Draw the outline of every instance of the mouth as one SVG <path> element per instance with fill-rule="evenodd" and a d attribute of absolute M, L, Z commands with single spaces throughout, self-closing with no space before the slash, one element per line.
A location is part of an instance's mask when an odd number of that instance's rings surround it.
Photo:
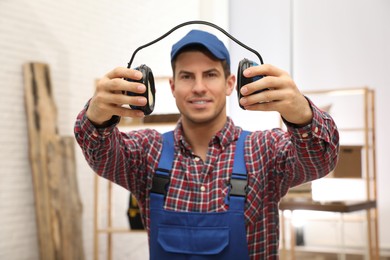
<path fill-rule="evenodd" d="M 194 100 L 189 100 L 189 103 L 193 105 L 198 108 L 202 108 L 206 106 L 207 104 L 211 103 L 211 100 L 205 99 L 192 99 Z"/>
<path fill-rule="evenodd" d="M 205 104 L 209 101 L 202 100 L 200 101 L 191 101 L 191 103 L 200 105 Z"/>

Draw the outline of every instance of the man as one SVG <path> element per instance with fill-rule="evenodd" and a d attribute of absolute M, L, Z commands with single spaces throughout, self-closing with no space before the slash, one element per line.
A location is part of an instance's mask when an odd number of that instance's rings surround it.
<path fill-rule="evenodd" d="M 137 70 L 117 68 L 110 72 L 98 83 L 95 94 L 78 116 L 75 126 L 75 136 L 89 164 L 96 173 L 130 190 L 137 198 L 149 237 L 150 259 L 277 259 L 279 243 L 278 204 L 289 188 L 324 176 L 335 167 L 339 143 L 337 127 L 331 117 L 317 108 L 312 102 L 303 96 L 287 73 L 271 65 L 264 65 L 247 68 L 244 72 L 244 77 L 266 76 L 242 87 L 240 104 L 248 110 L 267 111 L 278 111 L 287 125 L 287 132 L 278 129 L 248 133 L 236 126 L 226 114 L 226 99 L 234 90 L 236 78 L 230 72 L 230 56 L 224 44 L 215 36 L 203 31 L 193 30 L 172 46 L 171 57 L 173 75 L 170 81 L 171 90 L 181 115 L 174 132 L 163 136 L 155 130 L 149 129 L 121 133 L 116 126 L 120 117 L 143 117 L 143 112 L 126 108 L 121 105 L 145 106 L 145 97 L 122 95 L 123 91 L 145 93 L 145 86 L 139 83 L 126 81 L 122 78 L 139 80 L 142 76 Z"/>

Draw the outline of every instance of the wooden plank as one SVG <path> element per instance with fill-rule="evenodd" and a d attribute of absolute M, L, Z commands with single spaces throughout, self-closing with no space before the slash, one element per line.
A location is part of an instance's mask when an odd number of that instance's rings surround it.
<path fill-rule="evenodd" d="M 29 63 L 24 65 L 25 96 L 29 141 L 29 154 L 32 172 L 36 213 L 36 218 L 40 259 L 45 260 L 51 260 L 84 259 L 82 236 L 82 206 L 79 196 L 75 166 L 74 149 L 74 142 L 72 137 L 62 137 L 58 135 L 57 126 L 57 109 L 52 94 L 52 89 L 48 65 L 41 63 Z"/>
<path fill-rule="evenodd" d="M 143 122 L 146 124 L 165 123 L 176 123 L 180 118 L 180 114 L 159 114 L 153 115 L 153 114 L 143 118 Z"/>
<path fill-rule="evenodd" d="M 354 201 L 350 201 L 328 202 L 321 202 L 303 199 L 285 199 L 280 202 L 279 207 L 282 210 L 306 210 L 323 211 L 343 213 L 356 212 L 354 211 L 367 210 L 372 209 L 376 207 L 376 200 Z"/>

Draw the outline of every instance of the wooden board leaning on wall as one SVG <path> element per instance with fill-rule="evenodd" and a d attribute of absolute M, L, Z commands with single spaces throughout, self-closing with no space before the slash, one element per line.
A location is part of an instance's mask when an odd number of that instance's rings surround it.
<path fill-rule="evenodd" d="M 59 136 L 57 128 L 57 110 L 52 93 L 52 87 L 48 65 L 41 63 L 26 63 L 23 67 L 24 74 L 25 96 L 29 142 L 29 154 L 31 166 L 33 183 L 39 251 L 41 260 L 84 260 L 82 237 L 82 206 L 78 190 L 75 162 L 74 145 L 74 138 Z"/>

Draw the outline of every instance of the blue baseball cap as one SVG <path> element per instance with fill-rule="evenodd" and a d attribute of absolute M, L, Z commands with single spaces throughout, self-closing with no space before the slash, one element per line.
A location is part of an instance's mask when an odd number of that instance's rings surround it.
<path fill-rule="evenodd" d="M 195 44 L 201 45 L 208 49 L 213 56 L 220 60 L 225 60 L 230 67 L 230 56 L 228 51 L 224 44 L 214 35 L 205 31 L 199 30 L 192 30 L 180 40 L 172 46 L 171 55 L 171 62 L 184 47 Z"/>

